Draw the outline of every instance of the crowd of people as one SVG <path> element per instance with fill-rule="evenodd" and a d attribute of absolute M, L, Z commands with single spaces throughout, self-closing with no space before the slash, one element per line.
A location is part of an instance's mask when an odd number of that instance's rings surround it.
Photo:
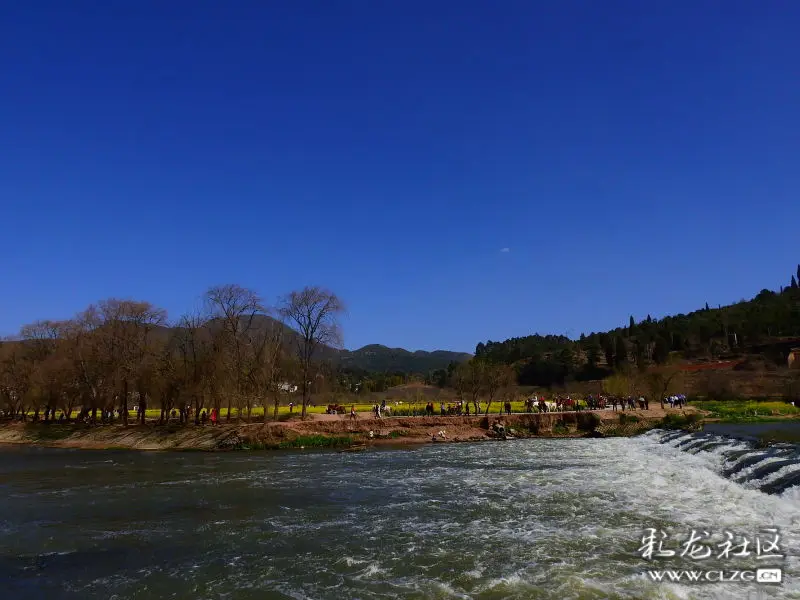
<path fill-rule="evenodd" d="M 649 399 L 645 396 L 636 397 L 631 395 L 624 397 L 612 395 L 599 395 L 589 394 L 585 400 L 574 399 L 567 395 L 555 395 L 552 401 L 546 400 L 544 396 L 535 395 L 525 400 L 525 411 L 530 413 L 537 412 L 541 413 L 548 412 L 578 411 L 583 409 L 594 410 L 601 410 L 610 409 L 614 411 L 621 410 L 621 411 L 638 409 L 649 410 Z"/>
<path fill-rule="evenodd" d="M 600 395 L 591 394 L 582 399 L 573 398 L 569 395 L 556 394 L 549 400 L 543 395 L 536 394 L 524 400 L 524 413 L 564 412 L 586 410 L 611 410 L 615 411 L 650 410 L 650 401 L 645 395 L 633 396 Z M 411 416 L 467 416 L 484 414 L 480 401 L 473 403 L 459 400 L 454 402 L 427 402 L 422 413 L 412 409 Z M 680 408 L 686 406 L 686 396 L 682 394 L 673 394 L 664 398 L 663 403 L 671 408 Z M 373 417 L 380 418 L 391 415 L 392 407 L 385 400 L 372 406 Z M 512 403 L 506 400 L 498 403 L 497 413 L 502 414 L 512 414 Z M 350 408 L 349 414 L 351 419 L 357 419 L 355 405 Z M 328 410 L 332 414 L 347 414 L 343 407 L 336 410 Z"/>
<path fill-rule="evenodd" d="M 592 394 L 583 399 L 576 399 L 567 394 L 556 394 L 549 400 L 543 395 L 534 394 L 524 400 L 524 413 L 540 413 L 588 410 L 650 410 L 650 401 L 645 395 L 635 396 L 598 395 Z M 452 402 L 439 401 L 438 406 L 432 401 L 427 403 L 422 415 L 414 407 L 409 416 L 469 416 L 484 414 L 480 400 L 473 403 L 459 400 Z M 79 411 L 75 420 L 78 422 L 111 424 L 122 418 L 122 411 L 118 408 L 93 411 L 87 407 Z M 188 405 L 180 409 L 172 408 L 168 413 L 161 415 L 160 421 L 190 423 L 194 417 L 194 409 Z M 220 421 L 220 415 L 214 407 L 201 410 L 196 422 L 203 425 L 210 423 L 216 426 Z M 673 408 L 685 408 L 687 400 L 686 394 L 671 394 L 663 398 L 663 404 Z M 352 420 L 357 418 L 355 404 L 348 410 L 341 404 L 332 404 L 327 407 L 326 414 L 349 415 Z M 380 403 L 373 404 L 372 412 L 375 417 L 392 416 L 392 408 L 385 399 Z M 56 421 L 63 422 L 68 419 L 63 410 L 57 418 L 55 409 L 44 411 L 44 421 Z M 143 421 L 144 406 L 134 406 L 132 411 L 128 410 L 128 420 Z M 506 400 L 498 403 L 498 414 L 512 414 L 512 403 Z M 293 413 L 294 405 L 293 401 L 289 406 L 289 412 Z M 39 420 L 38 415 L 34 415 L 33 421 Z M 0 409 L 0 418 L 6 417 Z"/>

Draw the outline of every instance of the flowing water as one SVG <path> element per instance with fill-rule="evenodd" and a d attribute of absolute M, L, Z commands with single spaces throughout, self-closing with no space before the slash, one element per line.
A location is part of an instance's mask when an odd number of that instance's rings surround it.
<path fill-rule="evenodd" d="M 75 451 L 35 448 L 3 449 L 0 453 L 0 598 L 331 598 L 800 598 L 800 565 L 797 533 L 800 517 L 797 447 L 785 444 L 761 450 L 751 442 L 711 433 L 654 432 L 637 438 L 597 439 L 535 439 L 493 443 L 429 445 L 413 449 L 354 453 L 316 452 L 266 453 L 152 453 Z M 688 563 L 686 557 L 645 561 L 639 551 L 645 529 L 652 527 L 679 538 L 693 529 L 755 537 L 762 528 L 779 528 L 784 559 L 775 564 L 783 568 L 784 584 L 730 583 L 655 583 L 642 574 L 647 568 L 744 568 L 760 566 L 753 557 Z"/>

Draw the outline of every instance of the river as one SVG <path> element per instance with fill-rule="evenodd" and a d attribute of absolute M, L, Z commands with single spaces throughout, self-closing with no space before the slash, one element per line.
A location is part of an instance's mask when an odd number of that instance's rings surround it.
<path fill-rule="evenodd" d="M 704 437 L 702 443 L 672 433 L 653 432 L 637 438 L 595 439 L 538 439 L 491 443 L 429 445 L 416 448 L 347 453 L 302 451 L 279 453 L 142 453 L 123 451 L 78 451 L 25 447 L 0 449 L 0 593 L 2 598 L 317 598 L 321 599 L 378 598 L 800 598 L 800 568 L 797 530 L 800 523 L 800 495 L 796 486 L 768 495 L 739 476 L 754 464 L 726 476 L 731 464 L 760 451 L 737 439 Z M 642 573 L 651 568 L 690 568 L 686 558 L 643 560 L 640 549 L 646 529 L 653 527 L 676 539 L 694 529 L 754 537 L 763 528 L 779 529 L 784 583 L 657 583 Z M 696 568 L 752 569 L 758 565 L 753 557 L 724 561 L 713 557 L 707 562 L 692 561 Z"/>

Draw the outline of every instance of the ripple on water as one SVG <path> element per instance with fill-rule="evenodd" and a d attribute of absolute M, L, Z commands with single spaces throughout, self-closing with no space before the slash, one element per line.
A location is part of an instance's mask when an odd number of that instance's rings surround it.
<path fill-rule="evenodd" d="M 398 452 L 272 454 L 258 460 L 237 454 L 215 456 L 213 462 L 186 454 L 178 466 L 166 455 L 151 458 L 146 472 L 128 455 L 115 455 L 115 483 L 110 486 L 102 471 L 80 469 L 81 483 L 69 487 L 71 503 L 83 507 L 80 524 L 52 510 L 58 489 L 25 479 L 23 471 L 5 475 L 9 481 L 0 530 L 0 544 L 17 554 L 35 556 L 50 538 L 48 551 L 61 552 L 70 545 L 108 549 L 91 557 L 92 568 L 60 570 L 53 556 L 51 571 L 23 574 L 13 562 L 0 562 L 0 576 L 11 576 L 42 595 L 70 592 L 74 597 L 160 598 L 165 597 L 256 597 L 267 592 L 294 598 L 742 598 L 751 589 L 727 584 L 688 585 L 654 584 L 640 576 L 646 565 L 635 554 L 645 527 L 659 527 L 679 534 L 702 528 L 747 533 L 769 525 L 781 528 L 794 551 L 785 563 L 787 582 L 761 592 L 770 598 L 798 597 L 800 569 L 795 533 L 800 525 L 800 494 L 795 487 L 773 497 L 720 475 L 734 452 L 745 452 L 741 444 L 711 436 L 685 450 L 686 435 L 671 434 L 667 444 L 655 433 L 633 439 L 520 440 L 503 444 L 452 444 Z M 37 523 L 36 513 L 48 514 L 47 528 Z M 783 468 L 764 477 L 777 479 L 787 473 Z M 124 480 L 128 468 L 136 480 Z"/>

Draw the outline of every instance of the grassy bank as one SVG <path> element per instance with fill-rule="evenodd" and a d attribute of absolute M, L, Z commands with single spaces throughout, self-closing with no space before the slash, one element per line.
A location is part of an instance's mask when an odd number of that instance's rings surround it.
<path fill-rule="evenodd" d="M 800 418 L 800 408 L 786 402 L 772 401 L 738 400 L 720 401 L 693 401 L 691 404 L 700 410 L 705 411 L 707 418 L 727 422 L 737 423 L 762 422 L 792 418 Z"/>
<path fill-rule="evenodd" d="M 348 448 L 353 446 L 356 442 L 355 438 L 351 436 L 338 436 L 320 435 L 304 435 L 282 441 L 266 442 L 256 442 L 244 441 L 234 449 L 243 450 L 267 450 L 290 449 L 313 449 L 336 448 Z"/>

